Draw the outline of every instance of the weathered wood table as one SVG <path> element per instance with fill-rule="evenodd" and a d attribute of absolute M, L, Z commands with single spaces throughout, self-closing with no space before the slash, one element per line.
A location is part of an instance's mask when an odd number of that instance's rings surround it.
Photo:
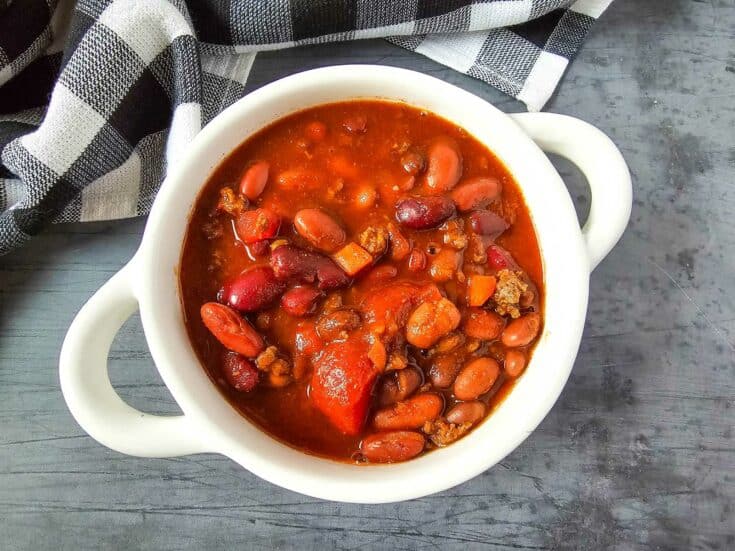
<path fill-rule="evenodd" d="M 622 149 L 634 176 L 635 202 L 630 226 L 619 245 L 592 275 L 588 321 L 579 356 L 565 392 L 539 429 L 498 466 L 454 490 L 411 502 L 381 506 L 343 505 L 307 498 L 267 484 L 221 456 L 204 455 L 174 459 L 136 459 L 110 451 L 86 436 L 67 412 L 58 384 L 57 361 L 62 339 L 74 314 L 96 289 L 130 258 L 139 242 L 145 220 L 54 226 L 21 250 L 0 259 L 0 548 L 18 549 L 344 548 L 412 549 L 420 546 L 462 550 L 476 547 L 615 549 L 735 549 L 735 407 L 735 95 L 735 3 L 731 0 L 696 1 L 682 0 L 616 0 L 594 29 L 547 110 L 578 116 L 604 129 Z M 467 88 L 509 112 L 522 106 L 481 83 L 379 40 L 267 53 L 257 58 L 250 84 L 252 88 L 299 70 L 338 63 L 372 62 L 415 68 Z M 116 388 L 134 406 L 157 414 L 178 410 L 152 366 L 137 317 L 126 324 L 113 346 L 111 371 Z M 589 198 L 582 180 L 568 163 L 557 160 L 583 219 Z"/>

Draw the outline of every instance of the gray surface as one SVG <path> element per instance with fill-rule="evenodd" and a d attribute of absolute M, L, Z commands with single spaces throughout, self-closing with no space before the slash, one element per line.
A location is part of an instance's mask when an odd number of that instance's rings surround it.
<path fill-rule="evenodd" d="M 221 456 L 207 455 L 166 460 L 130 458 L 105 449 L 85 435 L 67 412 L 59 388 L 56 363 L 62 338 L 76 310 L 136 251 L 144 221 L 56 226 L 21 251 L 0 259 L 0 546 L 12 549 L 285 547 L 316 548 L 512 547 L 526 549 L 734 548 L 733 424 L 735 327 L 735 188 L 732 183 L 734 164 L 735 6 L 732 0 L 706 2 L 617 0 L 597 25 L 548 110 L 574 115 L 600 126 L 620 145 L 634 175 L 635 201 L 631 225 L 618 246 L 593 275 L 585 336 L 571 379 L 556 406 L 534 434 L 496 468 L 448 492 L 407 503 L 383 506 L 342 505 L 314 500 L 268 485 Z M 267 54 L 258 57 L 251 82 L 255 86 L 307 67 L 348 62 L 374 62 L 411 67 L 437 75 L 481 95 L 508 112 L 522 107 L 485 85 L 377 40 Z M 127 323 L 113 347 L 112 375 L 117 388 L 130 403 L 152 413 L 178 410 L 152 367 L 137 318 Z M 582 214 L 588 202 L 584 186 L 567 163 L 559 163 Z"/>

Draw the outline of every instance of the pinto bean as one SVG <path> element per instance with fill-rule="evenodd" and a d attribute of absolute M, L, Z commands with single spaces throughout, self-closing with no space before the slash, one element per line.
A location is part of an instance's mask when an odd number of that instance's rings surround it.
<path fill-rule="evenodd" d="M 365 277 L 365 279 L 375 283 L 386 281 L 391 279 L 397 276 L 398 271 L 396 267 L 391 265 L 382 265 L 372 269 Z"/>
<path fill-rule="evenodd" d="M 436 301 L 423 303 L 416 308 L 409 317 L 406 327 L 406 337 L 409 343 L 420 348 L 429 348 L 443 336 L 455 329 L 459 324 L 461 316 L 456 306 L 449 300 L 443 297 Z"/>
<path fill-rule="evenodd" d="M 281 299 L 281 305 L 283 309 L 291 315 L 299 317 L 306 316 L 313 313 L 316 307 L 317 300 L 324 294 L 320 291 L 308 286 L 295 287 L 284 293 Z"/>
<path fill-rule="evenodd" d="M 426 266 L 426 256 L 424 252 L 419 249 L 414 249 L 411 253 L 408 259 L 408 267 L 409 271 L 414 272 L 419 272 L 423 270 Z"/>
<path fill-rule="evenodd" d="M 433 228 L 438 226 L 453 215 L 456 211 L 452 200 L 447 197 L 441 196 L 435 197 L 412 197 L 400 200 L 396 205 L 396 220 L 403 226 L 411 229 L 420 230 Z"/>
<path fill-rule="evenodd" d="M 311 245 L 320 250 L 327 252 L 333 252 L 340 248 L 345 242 L 346 238 L 346 234 L 343 228 L 329 215 L 319 209 L 302 209 L 295 214 L 294 219 L 294 225 L 297 232 L 308 241 Z"/>
<path fill-rule="evenodd" d="M 410 175 L 414 176 L 424 170 L 426 163 L 426 158 L 418 152 L 414 150 L 407 151 L 401 156 L 400 163 L 404 171 Z"/>
<path fill-rule="evenodd" d="M 452 279 L 459 268 L 461 259 L 462 258 L 459 252 L 450 248 L 446 248 L 439 251 L 433 259 L 429 270 L 429 274 L 434 281 L 441 282 L 446 282 Z"/>
<path fill-rule="evenodd" d="M 525 369 L 527 360 L 525 355 L 521 350 L 514 349 L 506 351 L 504 363 L 504 369 L 507 374 L 512 377 L 518 377 Z"/>
<path fill-rule="evenodd" d="M 475 177 L 468 180 L 456 188 L 451 192 L 451 196 L 460 212 L 466 212 L 480 207 L 484 207 L 499 197 L 501 190 L 501 184 L 497 179 L 489 177 Z"/>
<path fill-rule="evenodd" d="M 441 415 L 444 405 L 444 401 L 439 395 L 431 393 L 424 393 L 394 404 L 376 412 L 373 421 L 373 426 L 379 430 L 391 430 L 421 428 L 425 422 L 433 420 Z"/>
<path fill-rule="evenodd" d="M 455 355 L 447 354 L 449 355 L 441 355 L 434 358 L 428 372 L 428 376 L 429 380 L 434 387 L 440 389 L 445 389 L 451 387 L 460 369 L 461 365 Z"/>
<path fill-rule="evenodd" d="M 510 322 L 507 327 L 503 330 L 501 340 L 504 345 L 508 347 L 519 347 L 528 345 L 537 337 L 541 324 L 541 316 L 537 313 L 533 312 L 524 315 Z"/>
<path fill-rule="evenodd" d="M 436 193 L 443 193 L 449 191 L 456 185 L 460 178 L 462 173 L 462 158 L 457 144 L 453 140 L 446 138 L 441 138 L 434 141 L 429 147 L 427 152 L 428 160 L 428 165 L 426 171 L 426 185 L 431 192 Z"/>
<path fill-rule="evenodd" d="M 500 373 L 500 367 L 497 361 L 491 358 L 485 357 L 481 357 L 472 360 L 465 364 L 455 380 L 454 385 L 454 393 L 455 397 L 463 401 L 474 400 L 491 389 Z"/>
<path fill-rule="evenodd" d="M 249 392 L 257 386 L 259 379 L 259 371 L 253 362 L 249 359 L 241 355 L 234 352 L 229 352 L 225 354 L 223 361 L 223 370 L 224 376 L 228 383 L 236 390 L 240 392 Z"/>
<path fill-rule="evenodd" d="M 378 388 L 377 394 L 378 406 L 385 407 L 396 403 L 407 398 L 420 387 L 423 382 L 423 374 L 417 367 L 409 366 L 403 369 L 390 372 L 384 375 Z"/>
<path fill-rule="evenodd" d="M 410 459 L 418 455 L 423 451 L 425 444 L 424 436 L 419 433 L 411 431 L 392 431 L 372 434 L 363 439 L 360 445 L 360 450 L 362 454 L 368 461 L 378 463 L 389 463 L 405 461 Z"/>
<path fill-rule="evenodd" d="M 262 338 L 258 333 L 248 322 L 229 307 L 215 302 L 209 302 L 201 306 L 200 313 L 203 323 L 218 341 L 226 348 L 247 357 L 254 357 L 264 350 L 265 344 Z"/>
<path fill-rule="evenodd" d="M 267 308 L 282 294 L 286 287 L 285 282 L 278 280 L 270 266 L 259 266 L 245 271 L 225 283 L 218 294 L 218 300 L 241 312 L 254 312 Z"/>
<path fill-rule="evenodd" d="M 259 197 L 263 191 L 267 182 L 270 164 L 264 161 L 259 161 L 250 166 L 246 171 L 241 179 L 239 188 L 242 195 L 246 196 L 249 200 L 253 201 Z"/>
<path fill-rule="evenodd" d="M 484 418 L 486 410 L 484 403 L 480 401 L 470 401 L 456 404 L 445 416 L 448 422 L 459 425 L 460 424 L 467 423 L 474 424 Z"/>
<path fill-rule="evenodd" d="M 472 307 L 467 309 L 467 314 L 464 323 L 464 330 L 467 336 L 481 340 L 494 340 L 499 338 L 505 325 L 505 319 L 495 313 L 481 308 Z"/>
<path fill-rule="evenodd" d="M 276 236 L 280 228 L 281 221 L 280 216 L 271 210 L 266 208 L 261 208 L 253 210 L 244 211 L 235 219 L 235 227 L 239 238 L 243 243 L 248 244 L 254 243 L 266 239 L 270 239 Z"/>

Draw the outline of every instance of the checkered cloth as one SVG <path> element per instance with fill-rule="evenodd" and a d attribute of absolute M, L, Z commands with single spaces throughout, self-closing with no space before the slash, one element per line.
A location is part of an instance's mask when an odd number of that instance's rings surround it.
<path fill-rule="evenodd" d="M 169 164 L 174 162 L 204 123 L 245 94 L 247 79 L 256 51 L 332 41 L 380 37 L 484 81 L 526 103 L 530 110 L 539 110 L 549 98 L 589 28 L 612 0 L 268 0 L 78 0 L 74 7 L 71 0 L 0 0 L 0 255 L 18 246 L 49 222 L 104 220 L 147 214 Z"/>

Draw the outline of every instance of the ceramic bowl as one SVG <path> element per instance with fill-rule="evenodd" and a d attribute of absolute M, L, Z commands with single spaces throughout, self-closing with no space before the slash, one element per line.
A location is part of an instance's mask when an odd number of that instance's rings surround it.
<path fill-rule="evenodd" d="M 94 439 L 115 450 L 136 456 L 161 457 L 200 453 L 221 453 L 271 483 L 314 497 L 347 502 L 374 503 L 407 500 L 441 491 L 471 479 L 499 462 L 532 433 L 558 398 L 570 374 L 580 342 L 586 314 L 590 273 L 616 243 L 630 218 L 631 186 L 628 169 L 619 151 L 605 135 L 593 126 L 571 117 L 545 113 L 506 114 L 464 90 L 424 74 L 387 66 L 354 65 L 322 68 L 293 75 L 255 90 L 221 113 L 200 132 L 169 171 L 152 208 L 139 250 L 128 264 L 114 276 L 82 308 L 69 329 L 60 356 L 60 379 L 65 400 L 77 421 Z M 405 463 L 369 466 L 344 464 L 306 454 L 277 441 L 256 427 L 230 405 L 207 375 L 190 344 L 183 319 L 178 279 L 181 246 L 195 199 L 215 167 L 250 135 L 285 115 L 319 104 L 359 98 L 377 98 L 404 102 L 433 112 L 466 129 L 500 158 L 521 187 L 538 236 L 545 278 L 545 325 L 531 360 L 511 393 L 481 425 L 458 442 Z M 108 349 L 121 324 L 139 308 L 147 342 L 159 373 L 184 414 L 177 416 L 153 416 L 132 408 L 123 401 L 110 384 L 107 369 Z M 561 178 L 542 150 L 562 155 L 577 165 L 587 178 L 593 195 L 589 217 L 581 230 L 569 194 Z"/>

